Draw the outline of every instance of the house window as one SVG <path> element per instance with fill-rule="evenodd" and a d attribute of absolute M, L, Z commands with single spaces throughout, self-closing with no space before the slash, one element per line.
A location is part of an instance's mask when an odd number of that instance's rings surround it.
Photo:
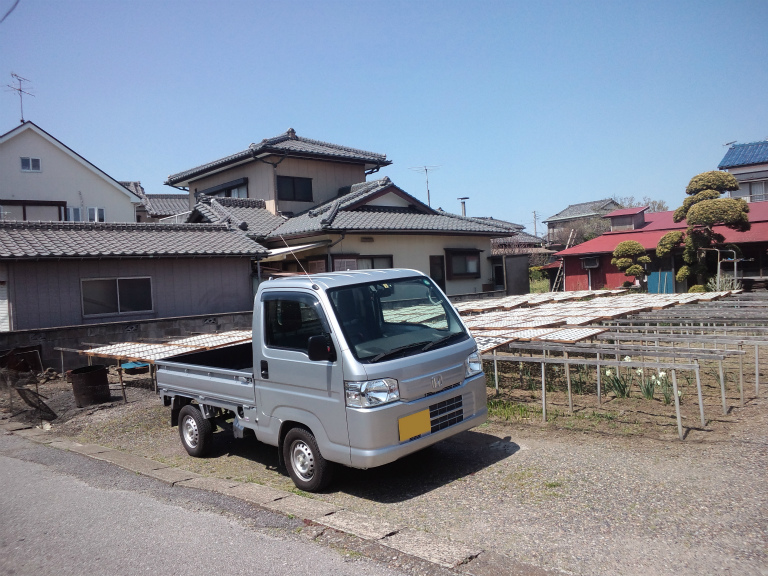
<path fill-rule="evenodd" d="M 334 258 L 333 263 L 333 271 L 344 271 L 357 270 L 357 258 Z"/>
<path fill-rule="evenodd" d="M 322 273 L 326 272 L 326 259 L 320 260 L 308 260 L 308 269 L 310 274 L 315 274 Z"/>
<path fill-rule="evenodd" d="M 80 207 L 67 207 L 66 212 L 66 221 L 79 222 L 83 220 L 82 215 L 82 211 Z"/>
<path fill-rule="evenodd" d="M 306 178 L 283 176 L 277 176 L 277 192 L 278 200 L 289 201 L 308 202 L 312 202 L 312 178 Z"/>
<path fill-rule="evenodd" d="M 764 201 L 768 199 L 768 182 L 764 181 L 760 181 L 756 182 L 749 182 L 749 193 L 750 201 L 755 202 Z"/>
<path fill-rule="evenodd" d="M 385 269 L 393 267 L 393 256 L 366 256 L 366 257 L 357 257 L 357 270 L 372 269 Z"/>
<path fill-rule="evenodd" d="M 24 172 L 41 172 L 41 162 L 40 158 L 25 157 L 21 157 L 21 170 Z"/>
<path fill-rule="evenodd" d="M 124 314 L 153 311 L 151 277 L 141 277 L 127 278 L 81 279 L 81 287 L 83 316 L 90 316 Z"/>
<path fill-rule="evenodd" d="M 473 279 L 480 278 L 480 250 L 450 250 L 446 249 L 447 275 L 447 279 Z"/>
<path fill-rule="evenodd" d="M 97 207 L 87 207 L 88 222 L 105 222 L 105 209 Z"/>
<path fill-rule="evenodd" d="M 239 198 L 248 198 L 247 186 L 248 178 L 241 178 L 236 180 L 231 181 L 212 187 L 204 189 L 196 194 L 216 197 Z"/>

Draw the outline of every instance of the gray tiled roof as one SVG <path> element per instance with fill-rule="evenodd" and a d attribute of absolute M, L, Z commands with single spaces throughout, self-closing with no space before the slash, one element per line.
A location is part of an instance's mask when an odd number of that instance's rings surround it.
<path fill-rule="evenodd" d="M 186 194 L 146 194 L 143 202 L 149 215 L 153 217 L 164 217 L 176 215 L 185 212 L 189 212 L 189 196 Z"/>
<path fill-rule="evenodd" d="M 254 255 L 267 252 L 262 246 L 246 237 L 241 231 L 222 225 L 188 224 L 135 224 L 113 223 L 43 222 L 16 221 L 12 222 L 0 222 L 0 259 L 29 258 L 133 257 L 146 256 L 217 256 Z"/>
<path fill-rule="evenodd" d="M 334 159 L 341 159 L 379 166 L 386 166 L 392 163 L 386 159 L 386 155 L 297 136 L 294 129 L 290 128 L 287 132 L 276 137 L 265 139 L 258 143 L 252 143 L 247 149 L 237 153 L 185 171 L 170 175 L 164 184 L 175 185 L 214 170 L 222 168 L 267 153 L 283 155 L 295 155 Z"/>
<path fill-rule="evenodd" d="M 140 181 L 120 181 L 119 183 L 140 198 L 142 204 L 150 217 L 158 218 L 170 216 L 189 211 L 189 196 L 186 194 L 146 194 L 144 189 Z"/>
<path fill-rule="evenodd" d="M 493 239 L 491 243 L 501 245 L 506 243 L 513 244 L 528 244 L 539 245 L 543 244 L 543 239 L 521 231 L 513 235 L 506 236 Z"/>
<path fill-rule="evenodd" d="M 561 220 L 565 220 L 574 218 L 601 215 L 620 206 L 612 199 L 601 200 L 569 205 L 567 208 L 543 221 L 550 222 Z"/>
<path fill-rule="evenodd" d="M 757 164 L 768 163 L 768 140 L 741 144 L 735 144 L 731 146 L 718 166 L 719 169 L 723 169 L 741 166 L 745 166 Z"/>
<path fill-rule="evenodd" d="M 264 200 L 256 199 L 222 198 L 215 198 L 207 197 L 200 200 L 188 218 L 188 222 L 202 222 L 211 223 L 228 222 L 234 226 L 239 226 L 243 221 L 248 225 L 246 233 L 251 238 L 263 238 L 276 228 L 285 222 L 285 218 L 273 214 L 266 209 Z"/>
<path fill-rule="evenodd" d="M 505 236 L 520 229 L 515 225 L 487 219 L 463 217 L 440 210 L 431 209 L 393 184 L 388 177 L 353 185 L 347 194 L 327 202 L 290 219 L 270 234 L 270 238 L 337 231 L 367 231 L 432 232 L 452 234 L 474 234 L 488 236 Z M 365 201 L 388 189 L 390 189 L 411 203 L 406 207 L 397 207 L 366 205 Z"/>

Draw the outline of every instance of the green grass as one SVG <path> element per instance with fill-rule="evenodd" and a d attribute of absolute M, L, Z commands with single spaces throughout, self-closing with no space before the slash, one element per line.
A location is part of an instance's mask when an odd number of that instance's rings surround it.
<path fill-rule="evenodd" d="M 548 278 L 537 280 L 530 280 L 530 293 L 542 293 L 549 292 L 550 288 Z"/>

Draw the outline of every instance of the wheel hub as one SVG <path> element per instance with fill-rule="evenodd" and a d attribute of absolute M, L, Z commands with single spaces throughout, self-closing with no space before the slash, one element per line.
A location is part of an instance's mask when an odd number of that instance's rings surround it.
<path fill-rule="evenodd" d="M 292 463 L 295 471 L 303 480 L 308 481 L 314 476 L 314 457 L 309 447 L 303 442 L 297 442 L 293 444 L 292 455 Z"/>
<path fill-rule="evenodd" d="M 182 424 L 185 442 L 191 447 L 194 448 L 197 446 L 199 439 L 199 432 L 197 424 L 192 417 L 186 417 Z"/>

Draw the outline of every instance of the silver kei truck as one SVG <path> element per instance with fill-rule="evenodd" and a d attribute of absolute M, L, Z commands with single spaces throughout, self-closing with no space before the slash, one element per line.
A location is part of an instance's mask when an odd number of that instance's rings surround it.
<path fill-rule="evenodd" d="M 172 425 L 178 424 L 181 441 L 190 456 L 204 456 L 210 446 L 216 417 L 231 418 L 236 438 L 251 430 L 262 443 L 278 447 L 279 457 L 297 487 L 310 492 L 322 490 L 331 480 L 334 463 L 364 469 L 384 465 L 486 421 L 487 415 L 485 379 L 475 343 L 450 302 L 430 278 L 417 271 L 392 269 L 331 273 L 263 281 L 255 296 L 252 342 L 182 355 L 157 362 L 158 393 L 172 410 Z"/>

